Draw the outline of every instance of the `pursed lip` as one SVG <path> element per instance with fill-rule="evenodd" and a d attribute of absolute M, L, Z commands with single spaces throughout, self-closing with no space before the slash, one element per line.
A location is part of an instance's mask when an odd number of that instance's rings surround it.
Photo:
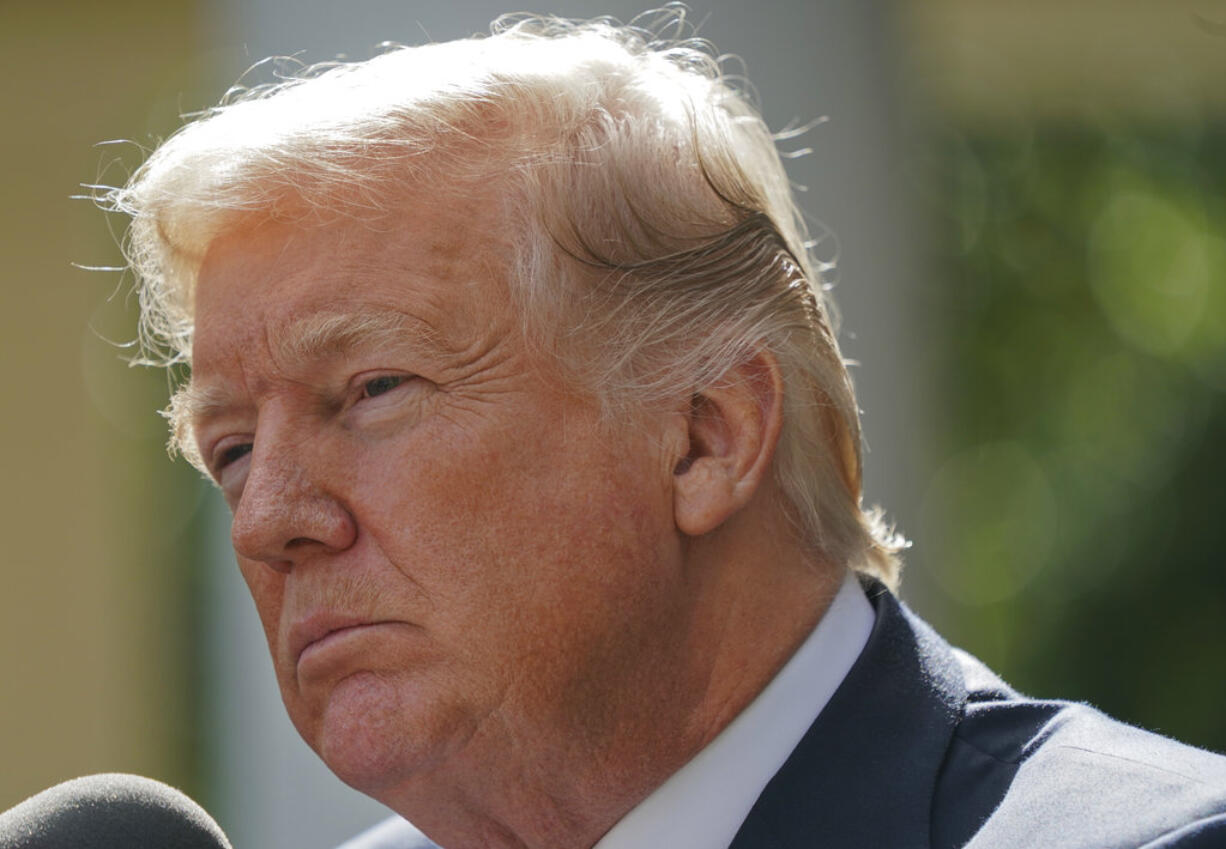
<path fill-rule="evenodd" d="M 310 646 L 334 633 L 349 629 L 377 624 L 378 621 L 365 618 L 332 613 L 316 613 L 296 622 L 289 631 L 289 651 L 295 665 L 299 662 L 301 656 Z"/>

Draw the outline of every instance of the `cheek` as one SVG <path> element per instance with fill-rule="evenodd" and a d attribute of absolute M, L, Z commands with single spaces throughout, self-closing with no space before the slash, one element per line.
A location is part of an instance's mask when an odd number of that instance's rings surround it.
<path fill-rule="evenodd" d="M 441 449 L 438 441 L 427 450 L 409 450 L 400 456 L 416 458 L 389 465 L 375 457 L 362 465 L 371 471 L 363 488 L 371 494 L 384 493 L 379 512 L 368 512 L 368 528 L 408 578 L 431 585 L 432 593 L 495 596 L 494 601 L 507 591 L 517 595 L 537 578 L 544 581 L 552 569 L 564 569 L 584 560 L 619 534 L 631 536 L 627 531 L 630 510 L 618 502 L 623 496 L 612 469 L 602 467 L 598 458 L 576 458 L 548 446 L 553 436 L 528 429 L 517 437 L 466 443 L 455 440 Z"/>
<path fill-rule="evenodd" d="M 677 579 L 678 550 L 668 491 L 660 480 L 658 456 L 643 445 L 612 444 L 575 424 L 583 412 L 546 415 L 538 407 L 506 413 L 499 422 L 463 427 L 442 416 L 406 435 L 400 445 L 374 444 L 353 454 L 357 489 L 347 496 L 350 504 L 363 504 L 357 521 L 394 567 L 427 600 L 429 630 L 464 669 L 483 670 L 495 690 L 517 671 L 547 663 L 567 664 L 625 627 L 625 620 L 662 604 Z M 547 677 L 567 674 L 540 670 Z"/>
<path fill-rule="evenodd" d="M 482 641 L 464 640 L 463 649 L 482 652 L 503 642 L 499 651 L 531 651 L 535 642 L 557 643 L 560 634 L 575 632 L 575 622 L 627 603 L 658 580 L 670 551 L 671 510 L 661 486 L 652 487 L 650 471 L 632 457 L 615 457 L 598 445 L 563 450 L 554 435 L 529 434 L 511 444 L 495 441 L 422 456 L 407 475 L 379 477 L 376 486 L 399 494 L 391 507 L 370 523 L 391 562 L 428 595 L 440 619 L 446 618 L 458 637 L 483 633 Z"/>

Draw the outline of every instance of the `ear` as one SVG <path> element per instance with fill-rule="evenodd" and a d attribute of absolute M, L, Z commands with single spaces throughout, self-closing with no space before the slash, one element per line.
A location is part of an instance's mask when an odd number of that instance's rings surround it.
<path fill-rule="evenodd" d="M 712 531 L 749 502 L 770 471 L 782 424 L 783 382 L 778 362 L 772 354 L 762 351 L 751 359 L 729 371 L 717 385 L 692 398 L 686 417 L 686 441 L 682 442 L 685 454 L 678 457 L 674 472 L 674 509 L 676 526 L 686 535 L 697 536 Z"/>

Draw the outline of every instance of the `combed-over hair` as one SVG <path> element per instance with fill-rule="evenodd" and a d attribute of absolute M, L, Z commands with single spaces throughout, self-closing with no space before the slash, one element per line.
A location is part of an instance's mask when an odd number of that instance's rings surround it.
<path fill-rule="evenodd" d="M 131 215 L 126 252 L 139 281 L 142 349 L 157 363 L 191 363 L 195 275 L 210 242 L 258 214 L 308 225 L 341 217 L 380 222 L 409 194 L 503 180 L 505 213 L 515 232 L 512 277 L 527 339 L 555 352 L 566 374 L 600 398 L 609 414 L 700 392 L 763 350 L 776 356 L 785 379 L 784 422 L 774 469 L 802 537 L 815 553 L 897 584 L 901 542 L 883 524 L 879 513 L 861 507 L 861 438 L 855 396 L 832 329 L 830 311 L 773 136 L 746 96 L 725 79 L 708 44 L 655 35 L 684 21 L 678 12 L 662 12 L 650 28 L 527 16 L 501 17 L 487 36 L 416 47 L 393 47 L 367 61 L 314 66 L 269 86 L 232 90 L 220 105 L 187 125 L 153 152 L 126 187 L 109 193 L 108 204 Z M 172 422 L 180 450 L 199 465 L 187 421 Z"/>

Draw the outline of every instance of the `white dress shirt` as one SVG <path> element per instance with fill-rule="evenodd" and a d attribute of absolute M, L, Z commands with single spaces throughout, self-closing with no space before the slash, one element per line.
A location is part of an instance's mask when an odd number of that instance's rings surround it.
<path fill-rule="evenodd" d="M 644 849 L 651 846 L 672 849 L 727 849 L 768 781 L 779 770 L 850 670 L 866 643 L 874 623 L 874 613 L 855 577 L 850 572 L 827 611 L 809 636 L 768 685 L 710 744 L 625 816 L 595 845 L 594 849 Z"/>

